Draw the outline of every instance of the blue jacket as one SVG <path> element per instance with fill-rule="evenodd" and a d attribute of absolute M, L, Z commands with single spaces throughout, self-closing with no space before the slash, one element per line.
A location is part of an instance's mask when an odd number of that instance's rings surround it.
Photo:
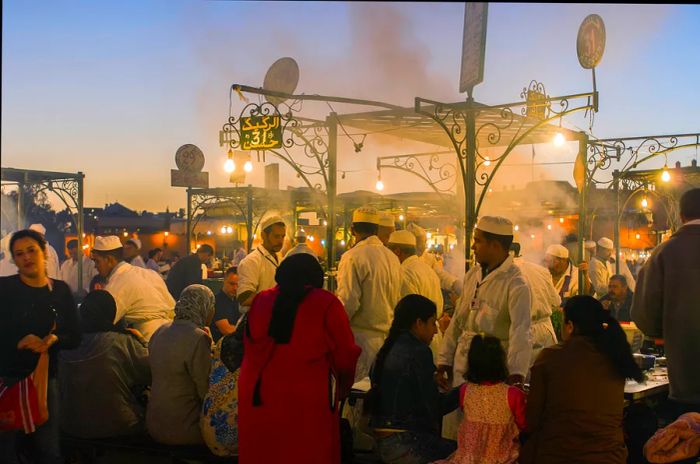
<path fill-rule="evenodd" d="M 435 367 L 430 347 L 419 340 L 408 331 L 399 336 L 386 357 L 379 385 L 378 404 L 371 418 L 371 426 L 378 428 L 390 428 L 438 434 L 443 415 L 457 408 L 458 404 L 458 387 L 446 393 L 440 393 L 434 379 Z M 370 375 L 373 386 L 376 382 L 374 367 Z"/>

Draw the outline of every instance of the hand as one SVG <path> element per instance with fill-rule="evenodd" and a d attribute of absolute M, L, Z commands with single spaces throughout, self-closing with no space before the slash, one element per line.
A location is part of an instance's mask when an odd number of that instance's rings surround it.
<path fill-rule="evenodd" d="M 19 341 L 17 345 L 17 349 L 27 349 L 32 351 L 36 353 L 41 353 L 46 351 L 50 347 L 44 340 L 33 334 L 28 334 Z"/>
<path fill-rule="evenodd" d="M 589 272 L 588 271 L 588 262 L 586 261 L 581 261 L 578 265 L 579 270 L 583 271 L 585 273 Z"/>
<path fill-rule="evenodd" d="M 445 313 L 444 312 L 438 322 L 438 326 L 442 334 L 444 334 L 448 328 L 451 320 L 449 314 Z"/>
<path fill-rule="evenodd" d="M 441 364 L 437 366 L 436 378 L 436 382 L 440 385 L 446 385 L 446 390 L 452 385 L 453 381 L 453 370 L 452 366 Z"/>

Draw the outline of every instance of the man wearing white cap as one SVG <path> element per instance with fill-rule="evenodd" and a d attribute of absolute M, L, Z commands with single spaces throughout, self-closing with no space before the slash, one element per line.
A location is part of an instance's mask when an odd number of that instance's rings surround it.
<path fill-rule="evenodd" d="M 306 253 L 318 258 L 317 254 L 306 244 L 307 236 L 306 232 L 302 227 L 298 227 L 295 235 L 295 239 L 297 243 L 294 247 L 289 250 L 285 256 L 285 257 L 300 253 Z"/>
<path fill-rule="evenodd" d="M 114 297 L 116 304 L 116 310 L 115 323 L 123 318 L 129 324 L 142 333 L 148 341 L 157 328 L 173 319 L 175 302 L 161 277 L 148 269 L 133 266 L 123 261 L 123 246 L 117 236 L 95 237 L 95 244 L 92 250 L 92 258 L 100 275 L 108 280 L 105 289 Z"/>
<path fill-rule="evenodd" d="M 395 230 L 395 225 L 394 218 L 391 214 L 387 213 L 380 213 L 377 236 L 382 242 L 386 246 L 391 235 Z"/>
<path fill-rule="evenodd" d="M 533 351 L 530 361 L 531 366 L 542 349 L 557 343 L 557 336 L 552 320 L 552 313 L 558 310 L 561 303 L 561 299 L 555 289 L 549 271 L 541 265 L 523 259 L 520 255 L 520 241 L 518 232 L 514 232 L 514 237 L 511 249 L 514 253 L 514 262 L 520 269 L 530 289 L 531 295 L 531 334 Z"/>
<path fill-rule="evenodd" d="M 247 313 L 254 298 L 259 292 L 272 288 L 276 285 L 275 275 L 279 262 L 278 254 L 283 246 L 286 233 L 286 226 L 284 221 L 279 215 L 272 215 L 263 220 L 260 227 L 263 243 L 250 252 L 239 264 L 238 269 L 239 278 L 238 297 L 241 313 Z"/>
<path fill-rule="evenodd" d="M 470 269 L 465 276 L 462 296 L 443 341 L 440 351 L 438 371 L 452 376 L 454 386 L 461 384 L 467 368 L 467 354 L 471 340 L 475 334 L 483 333 L 499 338 L 506 349 L 510 383 L 522 382 L 528 373 L 532 349 L 530 339 L 531 319 L 530 315 L 531 293 L 521 270 L 514 263 L 509 251 L 513 236 L 513 224 L 507 218 L 484 216 L 479 221 L 475 230 L 472 248 L 478 264 Z"/>
<path fill-rule="evenodd" d="M 351 232 L 355 239 L 355 246 L 342 255 L 338 266 L 336 294 L 345 307 L 356 342 L 363 349 L 357 364 L 355 380 L 359 380 L 368 376 L 370 368 L 389 330 L 393 317 L 393 311 L 399 299 L 401 280 L 400 260 L 377 238 L 379 215 L 374 208 L 360 207 L 353 212 Z"/>
<path fill-rule="evenodd" d="M 47 248 L 46 259 L 47 275 L 49 278 L 56 279 L 60 279 L 60 264 L 58 255 L 55 249 L 49 244 L 47 239 Z M 36 223 L 29 226 L 29 229 L 36 231 L 40 233 L 45 237 L 46 229 L 42 224 Z"/>
<path fill-rule="evenodd" d="M 596 242 L 592 240 L 586 240 L 584 243 L 584 252 L 586 260 L 586 261 L 591 262 L 591 261 L 595 255 L 596 249 Z"/>
<path fill-rule="evenodd" d="M 392 232 L 389 238 L 387 246 L 398 258 L 401 264 L 401 277 L 400 298 L 410 294 L 417 294 L 425 297 L 436 303 L 438 320 L 442 317 L 444 302 L 439 279 L 434 271 L 422 260 L 416 256 L 416 236 L 406 230 Z M 439 331 L 431 342 L 435 363 L 437 360 L 437 355 L 442 337 Z"/>
<path fill-rule="evenodd" d="M 457 277 L 444 270 L 440 263 L 435 256 L 426 249 L 427 232 L 415 223 L 411 223 L 405 228 L 416 236 L 416 246 L 417 256 L 432 268 L 440 280 L 441 288 L 447 291 L 453 291 L 459 295 L 461 292 L 461 283 Z"/>
<path fill-rule="evenodd" d="M 610 277 L 616 274 L 615 265 L 614 246 L 613 241 L 606 237 L 598 239 L 596 256 L 591 260 L 590 267 L 590 279 L 596 294 L 596 298 L 601 298 L 607 294 Z M 635 287 L 635 281 L 624 260 L 620 260 L 620 270 L 619 274 L 625 276 L 627 283 L 629 289 L 634 293 Z"/>
<path fill-rule="evenodd" d="M 583 271 L 586 278 L 584 289 L 584 294 L 589 294 L 591 284 L 588 278 L 588 263 L 584 262 L 580 263 L 579 267 L 573 265 L 570 260 L 569 251 L 566 247 L 558 244 L 553 244 L 547 248 L 545 256 L 545 262 L 550 273 L 553 284 L 562 301 L 562 306 L 567 299 L 579 293 L 579 270 Z"/>
<path fill-rule="evenodd" d="M 139 267 L 146 268 L 146 265 L 140 253 L 141 245 L 141 241 L 136 238 L 130 238 L 125 242 L 123 246 L 124 250 L 124 260 L 133 266 L 137 266 Z"/>

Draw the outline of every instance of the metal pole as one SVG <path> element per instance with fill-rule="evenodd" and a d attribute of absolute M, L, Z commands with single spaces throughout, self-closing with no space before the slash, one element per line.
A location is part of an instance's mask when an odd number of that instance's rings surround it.
<path fill-rule="evenodd" d="M 580 132 L 579 143 L 579 152 L 578 157 L 584 160 L 583 165 L 584 173 L 582 190 L 579 196 L 579 213 L 578 236 L 578 253 L 580 262 L 585 259 L 585 254 L 584 242 L 585 242 L 587 198 L 589 182 L 588 175 L 588 166 L 586 160 L 586 156 L 588 148 L 588 137 L 584 132 Z M 584 294 L 584 286 L 585 275 L 583 271 L 579 269 L 579 294 Z"/>
<path fill-rule="evenodd" d="M 327 193 L 328 197 L 327 206 L 327 230 L 326 235 L 327 257 L 327 269 L 330 273 L 328 281 L 328 290 L 332 292 L 335 288 L 335 282 L 332 273 L 335 269 L 335 232 L 336 222 L 335 201 L 337 189 L 337 114 L 332 111 L 326 119 L 326 123 L 328 130 L 328 178 Z"/>
<path fill-rule="evenodd" d="M 473 232 L 476 224 L 476 182 L 475 178 L 476 164 L 476 142 L 475 117 L 472 108 L 474 101 L 470 90 L 467 102 L 467 108 L 465 113 L 467 153 L 466 168 L 466 183 L 464 187 L 466 212 L 465 217 L 466 221 L 465 228 L 465 257 L 468 262 L 471 258 L 471 245 Z"/>
<path fill-rule="evenodd" d="M 615 273 L 618 274 L 620 273 L 620 262 L 619 264 L 620 256 L 620 227 L 621 217 L 620 202 L 619 179 L 619 171 L 615 169 L 613 173 L 614 183 L 614 188 L 616 196 L 616 210 L 615 223 L 613 232 L 613 236 L 615 253 Z"/>
<path fill-rule="evenodd" d="M 247 193 L 247 216 L 246 220 L 247 236 L 247 250 L 249 254 L 252 250 L 253 236 L 253 208 L 252 185 L 249 183 Z"/>
<path fill-rule="evenodd" d="M 77 181 L 78 185 L 77 212 L 77 224 L 76 224 L 78 248 L 78 261 L 77 266 L 78 270 L 77 283 L 77 293 L 82 296 L 83 284 L 83 245 L 84 215 L 83 211 L 84 193 L 84 181 L 83 183 L 84 176 L 82 172 L 78 172 L 78 177 Z"/>
<path fill-rule="evenodd" d="M 187 191 L 187 207 L 186 230 L 186 249 L 185 256 L 188 256 L 190 254 L 191 244 L 191 225 L 192 219 L 191 202 L 192 204 L 191 198 L 192 196 L 190 187 L 188 187 L 186 191 Z"/>

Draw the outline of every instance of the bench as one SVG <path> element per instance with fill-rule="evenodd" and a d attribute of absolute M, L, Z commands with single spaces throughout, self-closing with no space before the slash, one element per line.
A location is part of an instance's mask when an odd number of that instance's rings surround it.
<path fill-rule="evenodd" d="M 168 459 L 174 464 L 178 464 L 187 461 L 198 461 L 204 463 L 237 463 L 237 457 L 222 457 L 214 455 L 205 445 L 166 445 L 158 443 L 146 436 L 124 437 L 118 437 L 102 439 L 86 439 L 63 435 L 61 440 L 64 451 L 67 456 L 80 455 L 80 464 L 95 462 L 98 457 L 108 452 L 118 452 L 163 457 Z"/>

